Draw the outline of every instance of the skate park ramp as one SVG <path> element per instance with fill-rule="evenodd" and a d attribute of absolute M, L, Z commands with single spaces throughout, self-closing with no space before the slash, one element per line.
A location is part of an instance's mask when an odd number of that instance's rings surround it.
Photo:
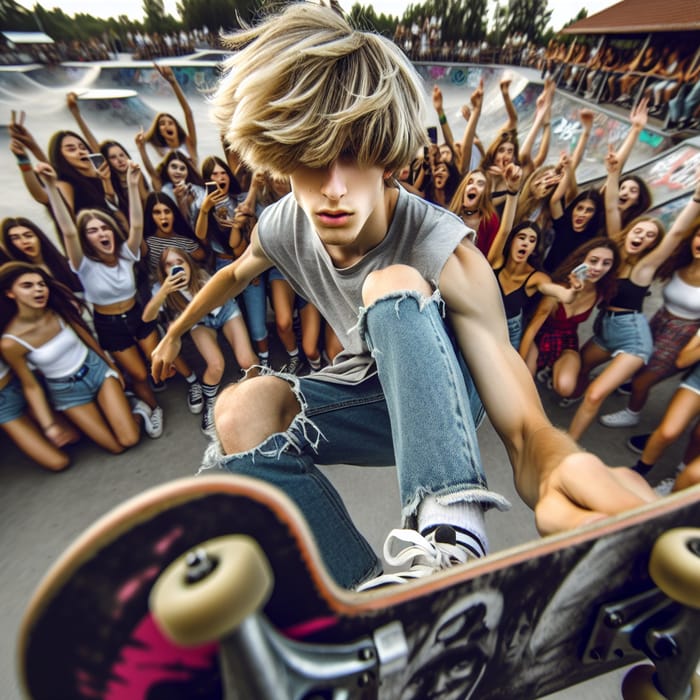
<path fill-rule="evenodd" d="M 27 111 L 27 124 L 41 144 L 46 144 L 52 132 L 60 128 L 76 128 L 65 102 L 66 92 L 79 94 L 81 111 L 98 139 L 113 138 L 129 146 L 139 126 L 147 129 L 157 111 L 169 111 L 179 119 L 181 112 L 168 86 L 150 61 L 119 60 L 92 63 L 68 62 L 55 66 L 0 66 L 0 121 L 7 124 L 11 109 Z M 500 89 L 501 80 L 510 80 L 510 93 L 518 115 L 518 130 L 521 143 L 532 125 L 537 98 L 543 89 L 539 73 L 529 68 L 466 64 L 416 63 L 416 68 L 425 83 L 428 106 L 427 125 L 439 126 L 430 96 L 434 84 L 442 91 L 445 111 L 455 139 L 460 141 L 466 124 L 460 111 L 482 79 L 484 83 L 484 104 L 477 134 L 487 147 L 507 120 Z M 651 126 L 643 131 L 626 165 L 625 172 L 637 172 L 650 184 L 657 213 L 667 223 L 691 193 L 694 168 L 700 163 L 700 144 L 696 138 L 677 145 L 663 132 Z M 582 130 L 577 116 L 582 108 L 588 107 L 594 111 L 594 126 L 577 177 L 581 187 L 602 182 L 605 176 L 604 159 L 609 143 L 616 147 L 621 144 L 629 128 L 627 116 L 559 90 L 555 94 L 552 110 L 552 136 L 547 162 L 555 162 L 562 151 L 573 152 Z M 227 52 L 203 51 L 186 57 L 161 61 L 173 68 L 179 84 L 191 104 L 198 127 L 198 148 L 200 155 L 220 152 L 219 138 L 209 119 L 207 101 L 220 77 L 220 62 Z"/>

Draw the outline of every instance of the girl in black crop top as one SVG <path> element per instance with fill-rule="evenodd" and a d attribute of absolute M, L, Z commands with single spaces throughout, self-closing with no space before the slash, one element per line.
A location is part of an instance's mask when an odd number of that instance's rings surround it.
<path fill-rule="evenodd" d="M 541 237 L 541 233 L 536 223 L 526 221 L 519 224 L 512 229 L 504 243 L 504 234 L 499 233 L 490 251 L 488 259 L 494 270 L 500 289 L 506 313 L 511 343 L 518 350 L 522 334 L 524 310 L 536 293 L 554 297 L 565 303 L 570 303 L 583 286 L 577 280 L 573 280 L 571 289 L 552 283 L 551 278 L 537 267 L 538 247 Z"/>
<path fill-rule="evenodd" d="M 646 364 L 651 354 L 653 344 L 646 319 L 641 312 L 643 299 L 659 268 L 671 255 L 692 231 L 691 225 L 700 212 L 700 182 L 698 180 L 692 197 L 678 216 L 667 235 L 659 221 L 649 216 L 637 217 L 614 238 L 620 252 L 621 261 L 617 293 L 599 314 L 601 332 L 585 344 L 582 350 L 582 366 L 574 396 L 579 397 L 585 392 L 584 399 L 572 420 L 568 432 L 578 441 L 598 413 L 605 399 Z M 605 160 L 609 172 L 619 172 L 619 161 L 612 151 Z M 589 375 L 592 369 L 608 361 L 608 366 L 589 384 Z"/>

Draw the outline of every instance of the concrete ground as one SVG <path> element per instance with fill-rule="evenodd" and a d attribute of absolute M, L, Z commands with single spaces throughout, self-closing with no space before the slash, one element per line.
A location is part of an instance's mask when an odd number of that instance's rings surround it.
<path fill-rule="evenodd" d="M 0 576 L 5 621 L 0 632 L 0 698 L 19 697 L 15 668 L 15 642 L 20 619 L 30 595 L 51 564 L 75 537 L 112 507 L 150 487 L 183 476 L 192 475 L 198 467 L 206 441 L 199 429 L 199 418 L 187 412 L 184 379 L 170 380 L 167 390 L 158 395 L 165 414 L 165 432 L 159 440 L 144 438 L 138 446 L 118 456 L 109 455 L 86 440 L 72 449 L 73 465 L 66 473 L 48 474 L 20 454 L 4 435 L 0 436 L 3 488 L 0 492 L 0 554 L 2 561 Z M 379 553 L 387 531 L 399 524 L 399 505 L 394 468 L 361 468 L 345 466 L 335 466 L 324 469 L 343 496 L 353 517 Z M 492 552 L 536 537 L 532 513 L 514 493 L 510 468 L 501 443 L 487 419 L 479 431 L 480 448 L 491 488 L 504 494 L 514 505 L 508 513 L 490 512 L 487 524 Z M 612 430 L 595 423 L 583 439 L 583 445 L 602 456 L 610 465 L 633 464 L 636 457 L 623 444 L 629 435 L 654 429 L 678 381 L 669 380 L 656 389 L 637 429 Z M 597 697 L 602 700 L 619 698 L 620 673 L 614 673 L 549 697 L 561 700 Z M 574 409 L 560 408 L 550 391 L 542 390 L 544 405 L 554 424 L 566 428 Z M 660 479 L 678 463 L 685 444 L 684 439 L 670 449 L 651 476 Z M 621 409 L 627 399 L 615 394 L 606 404 L 605 411 Z"/>

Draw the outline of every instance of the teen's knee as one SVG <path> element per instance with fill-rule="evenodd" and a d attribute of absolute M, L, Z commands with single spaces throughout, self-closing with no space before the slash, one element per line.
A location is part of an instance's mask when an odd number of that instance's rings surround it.
<path fill-rule="evenodd" d="M 419 292 L 425 296 L 430 296 L 433 291 L 430 285 L 415 268 L 405 265 L 396 264 L 380 270 L 373 271 L 366 277 L 362 287 L 362 294 L 363 304 L 367 306 L 387 295 L 400 290 L 410 290 Z"/>
<path fill-rule="evenodd" d="M 216 431 L 224 453 L 231 454 L 249 451 L 262 443 L 273 434 L 285 431 L 299 412 L 300 407 L 288 382 L 278 377 L 268 375 L 256 377 L 228 386 L 222 391 L 215 404 L 214 417 Z"/>

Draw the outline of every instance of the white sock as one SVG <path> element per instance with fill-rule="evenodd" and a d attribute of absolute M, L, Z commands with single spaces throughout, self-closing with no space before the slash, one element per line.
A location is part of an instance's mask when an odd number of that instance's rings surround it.
<path fill-rule="evenodd" d="M 312 369 L 317 370 L 321 369 L 321 358 L 319 355 L 319 357 L 315 359 L 307 358 L 308 362 Z"/>
<path fill-rule="evenodd" d="M 457 542 L 471 551 L 477 556 L 484 556 L 488 551 L 488 542 L 485 530 L 485 523 L 483 509 L 481 503 L 461 501 L 448 505 L 439 504 L 435 496 L 429 495 L 424 498 L 419 505 L 417 515 L 418 531 L 424 536 L 441 525 L 449 525 L 455 530 Z"/>
<path fill-rule="evenodd" d="M 628 414 L 635 417 L 639 415 L 640 411 L 634 411 L 628 407 L 624 409 Z"/>
<path fill-rule="evenodd" d="M 290 358 L 298 356 L 299 352 L 299 350 L 298 346 L 291 351 L 287 351 L 287 353 Z"/>
<path fill-rule="evenodd" d="M 187 383 L 192 384 L 197 381 L 197 377 L 195 372 L 192 372 L 189 376 L 185 378 Z"/>

